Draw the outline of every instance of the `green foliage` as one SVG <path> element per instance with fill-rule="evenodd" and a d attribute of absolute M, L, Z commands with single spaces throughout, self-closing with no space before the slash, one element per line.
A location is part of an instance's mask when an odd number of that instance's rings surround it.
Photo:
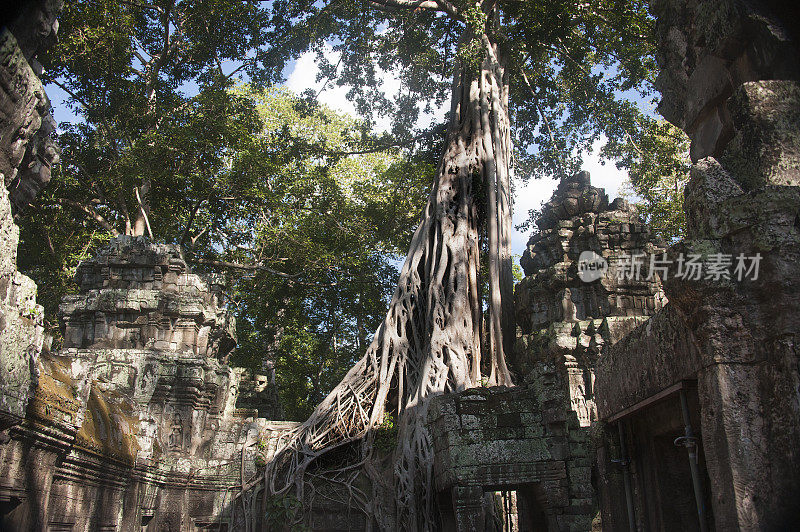
<path fill-rule="evenodd" d="M 256 452 L 254 460 L 256 467 L 260 468 L 265 466 L 267 464 L 267 460 L 268 440 L 264 435 L 260 434 L 258 439 L 256 443 Z"/>
<path fill-rule="evenodd" d="M 525 276 L 524 272 L 519 264 L 519 260 L 521 257 L 520 253 L 512 256 L 513 261 L 512 264 L 512 273 L 514 280 L 515 284 L 523 280 Z"/>
<path fill-rule="evenodd" d="M 396 447 L 399 428 L 394 418 L 391 414 L 386 413 L 381 424 L 374 429 L 375 432 L 373 445 L 376 450 L 383 453 L 391 453 Z"/>
<path fill-rule="evenodd" d="M 21 233 L 18 260 L 18 267 L 38 283 L 37 303 L 44 307 L 45 329 L 56 337 L 52 349 L 58 349 L 60 345 L 60 338 L 58 334 L 57 310 L 63 296 L 78 292 L 73 280 L 79 262 L 91 255 L 91 251 L 109 240 L 109 235 L 87 220 L 75 220 L 58 205 L 46 204 L 44 200 L 33 215 L 23 217 L 20 223 L 24 229 Z M 59 185 L 57 173 L 43 195 L 48 198 Z"/>
<path fill-rule="evenodd" d="M 642 155 L 630 161 L 630 195 L 653 231 L 667 242 L 673 242 L 684 236 L 685 216 L 683 208 L 683 190 L 689 176 L 688 140 L 682 131 L 663 120 L 650 122 L 651 133 L 642 139 L 649 144 L 642 148 Z"/>
<path fill-rule="evenodd" d="M 302 508 L 301 502 L 294 495 L 286 494 L 279 496 L 271 496 L 267 498 L 265 508 L 266 519 L 265 522 L 266 530 L 281 532 L 307 532 L 308 528 L 300 524 L 294 522 Z"/>
<path fill-rule="evenodd" d="M 462 7 L 464 21 L 470 32 L 474 35 L 481 35 L 485 30 L 486 23 L 488 19 L 487 14 L 483 12 L 479 6 L 475 4 L 470 4 L 468 3 Z"/>
<path fill-rule="evenodd" d="M 265 357 L 276 361 L 280 394 L 290 418 L 301 420 L 362 353 L 383 315 L 397 276 L 392 262 L 405 253 L 440 153 L 441 123 L 422 131 L 418 125 L 419 112 L 440 107 L 451 95 L 453 76 L 470 57 L 480 57 L 480 33 L 489 32 L 507 59 L 517 174 L 536 177 L 560 176 L 578 169 L 581 156 L 603 138 L 602 154 L 629 170 L 634 189 L 667 236 L 679 232 L 679 192 L 686 144 L 670 128 L 642 111 L 640 102 L 651 96 L 655 72 L 651 25 L 645 1 L 499 1 L 492 12 L 476 11 L 474 2 L 454 1 L 458 15 L 422 9 L 367 9 L 375 3 L 220 0 L 158 0 L 150 3 L 86 0 L 68 3 L 60 22 L 59 43 L 43 60 L 50 80 L 66 90 L 79 121 L 61 125 L 62 164 L 37 204 L 37 213 L 23 221 L 20 266 L 38 281 L 47 316 L 52 316 L 62 295 L 75 289 L 69 281 L 78 262 L 117 233 L 144 231 L 136 192 L 141 192 L 155 239 L 184 244 L 188 261 L 200 269 L 228 268 L 231 303 L 237 315 L 240 346 L 234 361 L 257 369 Z M 372 136 L 369 126 L 320 107 L 313 97 L 301 99 L 269 86 L 280 80 L 287 65 L 306 50 L 316 50 L 323 78 L 351 87 L 350 96 L 363 116 L 390 115 L 393 125 L 389 135 Z M 382 89 L 380 69 L 397 74 L 403 87 L 397 98 L 388 99 Z M 325 58 L 326 43 L 341 55 L 336 65 Z M 252 85 L 237 85 L 237 74 L 246 72 Z M 467 27 L 474 35 L 461 39 Z"/>
<path fill-rule="evenodd" d="M 364 352 L 373 333 L 384 316 L 388 299 L 396 283 L 397 270 L 392 263 L 406 252 L 434 171 L 429 163 L 403 157 L 397 150 L 381 151 L 358 149 L 373 142 L 361 123 L 279 89 L 260 90 L 245 86 L 238 90 L 252 99 L 264 124 L 253 151 L 237 154 L 232 163 L 232 180 L 242 173 L 258 172 L 266 178 L 228 210 L 236 213 L 228 231 L 232 240 L 213 255 L 215 259 L 244 264 L 267 263 L 289 276 L 284 278 L 266 270 L 231 275 L 232 297 L 236 302 L 239 345 L 232 362 L 258 369 L 265 357 L 275 362 L 279 394 L 288 419 L 303 419 Z"/>

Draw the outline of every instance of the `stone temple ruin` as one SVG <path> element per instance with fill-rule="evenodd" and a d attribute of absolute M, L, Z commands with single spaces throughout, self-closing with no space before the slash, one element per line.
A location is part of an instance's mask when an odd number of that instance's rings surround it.
<path fill-rule="evenodd" d="M 257 460 L 267 460 L 292 423 L 270 422 L 258 417 L 258 408 L 237 408 L 243 371 L 227 366 L 226 357 L 235 344 L 232 320 L 221 305 L 219 288 L 188 272 L 177 247 L 153 244 L 141 237 L 118 237 L 92 259 L 81 263 L 76 278 L 81 293 L 66 297 L 60 308 L 65 347 L 57 353 L 42 353 L 37 360 L 38 377 L 30 398 L 25 421 L 7 431 L 7 442 L 0 451 L 0 494 L 6 501 L 4 522 L 19 529 L 34 528 L 82 530 L 111 529 L 194 529 L 217 524 L 235 494 L 234 487 L 255 473 Z M 244 400 L 252 405 L 257 398 L 252 394 Z"/>
<path fill-rule="evenodd" d="M 514 388 L 478 388 L 436 399 L 430 415 L 435 451 L 435 477 L 445 524 L 453 523 L 456 530 L 482 530 L 489 510 L 483 502 L 486 492 L 504 492 L 515 507 L 516 530 L 589 530 L 596 511 L 591 476 L 593 450 L 588 426 L 597 421 L 594 375 L 600 353 L 661 309 L 665 301 L 659 277 L 637 279 L 617 278 L 623 256 L 662 250 L 626 200 L 616 199 L 610 205 L 604 190 L 591 186 L 587 171 L 561 181 L 551 200 L 544 205 L 538 221 L 539 232 L 533 235 L 521 260 L 526 276 L 516 287 L 517 342 L 510 362 L 525 384 Z M 605 260 L 609 268 L 591 283 L 579 278 L 578 263 L 583 252 L 593 252 Z"/>
<path fill-rule="evenodd" d="M 800 519 L 800 373 L 797 346 L 800 323 L 800 73 L 798 40 L 784 21 L 795 22 L 770 1 L 696 0 L 651 0 L 658 42 L 660 112 L 691 137 L 692 172 L 685 193 L 688 238 L 672 246 L 657 240 L 626 200 L 610 200 L 583 172 L 563 179 L 543 210 L 521 261 L 526 276 L 515 289 L 516 343 L 508 361 L 519 380 L 515 388 L 477 388 L 434 398 L 428 420 L 434 444 L 435 485 L 443 530 L 496 530 L 499 517 L 513 530 L 788 530 Z M 14 223 L 48 179 L 59 152 L 35 54 L 54 39 L 59 0 L 29 1 L 18 18 L 0 33 L 0 174 L 0 336 L 0 530 L 235 530 L 234 499 L 296 424 L 281 421 L 271 376 L 253 375 L 226 363 L 236 341 L 218 280 L 190 273 L 179 248 L 132 237 L 118 237 L 77 270 L 78 294 L 65 298 L 59 310 L 65 345 L 58 353 L 47 349 L 34 283 L 15 269 L 18 229 Z M 760 256 L 757 279 L 678 277 L 679 256 Z M 334 508 L 317 529 L 342 530 L 356 523 Z M 645 259 L 637 275 L 630 275 L 628 256 L 664 258 L 669 266 L 655 271 Z"/>

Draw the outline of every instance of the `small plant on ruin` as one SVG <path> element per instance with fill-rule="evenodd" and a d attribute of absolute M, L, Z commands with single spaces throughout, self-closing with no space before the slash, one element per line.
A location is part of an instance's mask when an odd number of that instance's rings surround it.
<path fill-rule="evenodd" d="M 267 463 L 268 439 L 261 433 L 256 443 L 256 452 L 254 460 L 256 467 L 260 468 L 264 467 Z"/>
<path fill-rule="evenodd" d="M 301 510 L 301 503 L 294 495 L 286 495 L 284 496 L 275 496 L 266 498 L 265 511 L 265 518 L 266 530 L 278 532 L 305 532 L 309 530 L 307 527 L 293 522 L 295 515 Z"/>
<path fill-rule="evenodd" d="M 373 444 L 376 450 L 382 453 L 389 453 L 393 451 L 397 444 L 398 427 L 393 416 L 387 412 L 384 417 L 383 421 L 375 430 Z"/>

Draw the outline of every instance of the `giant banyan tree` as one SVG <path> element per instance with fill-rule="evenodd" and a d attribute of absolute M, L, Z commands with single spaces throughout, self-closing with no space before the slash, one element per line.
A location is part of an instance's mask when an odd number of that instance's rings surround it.
<path fill-rule="evenodd" d="M 350 86 L 360 110 L 386 109 L 391 104 L 376 87 L 376 64 L 399 75 L 403 85 L 394 113 L 397 125 L 415 119 L 419 96 L 441 101 L 450 93 L 449 123 L 438 169 L 422 219 L 414 236 L 386 317 L 366 353 L 291 437 L 288 444 L 242 497 L 253 524 L 265 513 L 255 509 L 273 495 L 295 494 L 306 503 L 316 481 L 341 483 L 340 489 L 349 494 L 349 506 L 360 509 L 381 528 L 433 529 L 437 525 L 432 481 L 432 442 L 425 424 L 428 401 L 434 396 L 483 384 L 512 385 L 504 355 L 514 335 L 511 261 L 509 252 L 512 159 L 539 166 L 538 175 L 571 169 L 576 162 L 559 156 L 594 140 L 601 130 L 611 139 L 624 135 L 613 118 L 615 82 L 590 78 L 591 66 L 647 55 L 647 42 L 627 46 L 623 35 L 614 32 L 615 24 L 634 32 L 647 25 L 642 6 L 635 3 L 615 11 L 602 6 L 489 1 L 377 0 L 306 6 L 275 2 L 273 46 L 261 59 L 280 68 L 307 48 L 317 49 L 325 73 Z M 376 450 L 374 429 L 392 420 L 398 427 L 396 446 L 390 456 Z M 336 38 L 339 66 L 326 62 L 324 42 Z M 573 145 L 558 144 L 558 128 L 574 128 Z M 643 84 L 642 73 L 624 71 L 633 87 Z M 394 137 L 430 141 L 430 135 L 402 135 L 398 125 Z M 572 102 L 568 120 L 562 120 L 566 101 Z M 369 488 L 355 479 L 365 472 Z M 511 130 L 511 115 L 523 126 Z M 485 278 L 481 278 L 483 252 L 485 256 Z M 533 152 L 527 149 L 536 142 L 541 147 Z M 587 102 L 603 102 L 595 110 Z"/>
<path fill-rule="evenodd" d="M 481 354 L 484 348 L 491 355 L 489 382 L 493 384 L 512 384 L 503 351 L 503 302 L 508 302 L 511 278 L 508 235 L 510 223 L 508 142 L 508 89 L 504 69 L 496 55 L 485 60 L 477 73 L 462 69 L 454 83 L 453 116 L 445 151 L 422 221 L 415 234 L 388 312 L 366 353 L 298 431 L 294 440 L 269 473 L 270 489 L 277 492 L 288 487 L 319 454 L 347 442 L 362 438 L 362 457 L 369 460 L 372 443 L 368 429 L 381 424 L 387 414 L 396 415 L 400 424 L 394 469 L 399 512 L 407 512 L 407 522 L 431 525 L 431 509 L 414 503 L 435 499 L 429 491 L 432 463 L 432 445 L 425 423 L 428 398 L 438 394 L 460 390 L 481 383 Z M 479 234 L 484 223 L 489 247 L 489 324 L 488 346 L 481 346 L 482 301 L 478 281 L 480 262 Z"/>

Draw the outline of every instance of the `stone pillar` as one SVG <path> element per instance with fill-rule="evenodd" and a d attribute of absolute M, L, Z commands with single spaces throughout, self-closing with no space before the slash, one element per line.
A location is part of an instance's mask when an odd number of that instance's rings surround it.
<path fill-rule="evenodd" d="M 54 39 L 57 26 L 56 19 L 62 8 L 61 0 L 26 1 L 17 9 L 3 8 L 18 16 L 6 26 L 0 26 L 0 306 L 0 430 L 16 424 L 24 417 L 27 404 L 35 384 L 34 367 L 43 343 L 42 307 L 36 304 L 36 286 L 32 280 L 16 271 L 16 259 L 19 231 L 12 217 L 29 204 L 40 189 L 50 180 L 50 165 L 58 161 L 58 150 L 53 140 L 54 122 L 49 112 L 50 102 L 40 81 L 41 67 L 36 60 L 36 54 Z"/>
<path fill-rule="evenodd" d="M 678 308 L 700 349 L 700 369 L 697 375 L 703 434 L 716 525 L 719 529 L 774 530 L 793 528 L 800 518 L 800 391 L 800 280 L 796 269 L 800 259 L 800 128 L 800 49 L 796 40 L 797 7 L 778 8 L 772 0 L 753 1 L 711 0 L 688 2 L 681 0 L 652 0 L 661 73 L 656 84 L 663 97 L 658 109 L 672 123 L 685 130 L 691 139 L 692 175 L 685 191 L 687 239 L 671 251 L 677 253 L 725 254 L 733 259 L 760 256 L 758 279 L 669 281 L 664 285 L 671 303 Z"/>
<path fill-rule="evenodd" d="M 761 530 L 763 523 L 756 510 L 760 503 L 761 491 L 768 480 L 769 470 L 763 467 L 770 462 L 766 450 L 760 442 L 763 438 L 764 423 L 760 398 L 741 393 L 750 383 L 758 380 L 758 369 L 746 364 L 713 364 L 700 373 L 699 387 L 706 403 L 701 412 L 701 419 L 707 467 L 712 481 L 712 500 L 717 530 Z"/>
<path fill-rule="evenodd" d="M 475 486 L 463 487 L 457 486 L 452 489 L 453 506 L 456 522 L 456 528 L 458 532 L 483 532 L 485 528 L 485 521 L 484 492 L 480 486 Z"/>

